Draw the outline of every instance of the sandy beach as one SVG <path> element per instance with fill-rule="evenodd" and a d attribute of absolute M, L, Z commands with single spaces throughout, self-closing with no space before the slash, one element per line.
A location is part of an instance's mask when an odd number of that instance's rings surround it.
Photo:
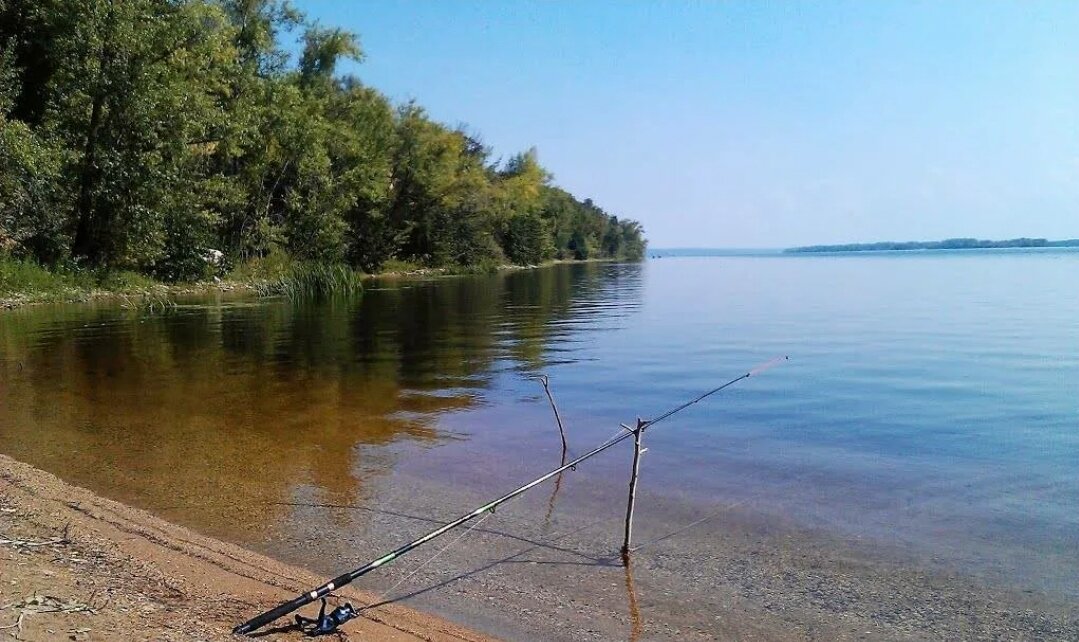
<path fill-rule="evenodd" d="M 231 630 L 238 622 L 321 581 L 311 573 L 170 524 L 147 513 L 97 496 L 86 490 L 66 484 L 54 476 L 0 455 L 0 638 L 24 640 L 232 640 Z M 391 604 L 368 612 L 344 627 L 341 639 L 480 642 L 493 639 L 438 618 Z M 373 603 L 372 595 L 346 589 L 338 596 L 357 605 Z M 303 639 L 295 629 L 283 629 L 263 639 Z"/>
<path fill-rule="evenodd" d="M 344 627 L 344 639 L 480 641 L 494 639 L 465 627 L 483 630 L 506 639 L 595 640 L 1079 640 L 1079 608 L 1032 593 L 992 588 L 959 575 L 926 571 L 898 560 L 881 559 L 877 548 L 864 550 L 755 522 L 731 508 L 709 527 L 659 532 L 656 519 L 643 521 L 631 568 L 621 566 L 609 532 L 614 514 L 555 514 L 537 536 L 534 520 L 544 501 L 511 505 L 480 525 L 447 554 L 421 567 L 395 595 L 435 616 L 396 604 L 377 607 Z M 69 484 L 30 466 L 0 455 L 0 627 L 0 633 L 22 640 L 225 640 L 237 622 L 323 580 L 320 575 L 205 536 Z M 312 540 L 299 551 L 280 546 L 278 556 L 341 560 L 349 546 L 376 551 L 437 519 L 405 509 L 410 519 L 369 511 L 368 525 L 348 540 Z M 348 588 L 339 597 L 360 606 L 380 601 L 379 593 L 429 556 L 424 555 L 375 579 L 370 593 Z M 444 495 L 421 480 L 396 477 L 402 505 L 420 491 L 427 501 L 468 502 L 467 491 Z M 295 629 L 278 629 L 269 639 L 302 639 Z M 685 518 L 669 505 L 672 520 Z"/>

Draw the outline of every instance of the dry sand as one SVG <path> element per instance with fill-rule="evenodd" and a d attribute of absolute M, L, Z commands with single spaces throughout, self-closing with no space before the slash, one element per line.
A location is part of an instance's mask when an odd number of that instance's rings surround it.
<path fill-rule="evenodd" d="M 0 639 L 36 640 L 232 640 L 231 628 L 246 618 L 319 583 L 324 578 L 166 522 L 146 512 L 114 502 L 68 484 L 49 474 L 0 454 Z M 410 641 L 480 642 L 493 639 L 437 618 L 393 604 L 370 612 L 344 626 L 341 639 Z M 346 588 L 339 597 L 357 605 L 373 603 L 375 597 Z M 286 630 L 262 639 L 303 639 L 298 631 Z"/>

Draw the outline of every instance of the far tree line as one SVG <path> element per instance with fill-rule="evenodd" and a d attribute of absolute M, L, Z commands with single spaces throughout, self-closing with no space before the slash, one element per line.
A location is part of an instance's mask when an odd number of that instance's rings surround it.
<path fill-rule="evenodd" d="M 435 121 L 417 104 L 396 105 L 354 76 L 339 73 L 340 62 L 364 58 L 355 34 L 309 22 L 289 3 L 273 0 L 0 0 L 0 251 L 49 265 L 137 270 L 167 280 L 201 279 L 211 273 L 207 255 L 217 249 L 232 263 L 281 251 L 300 260 L 342 263 L 373 273 L 392 258 L 432 266 L 538 263 L 549 259 L 642 258 L 646 246 L 638 222 L 621 219 L 555 185 L 532 149 L 500 161 L 477 136 Z M 299 37 L 299 56 L 289 55 L 284 40 Z"/>
<path fill-rule="evenodd" d="M 1079 239 L 1053 240 L 1038 238 L 1021 237 L 1007 240 L 986 240 L 971 238 L 953 238 L 940 241 L 921 241 L 858 243 L 831 245 L 817 245 L 791 248 L 784 251 L 790 253 L 814 253 L 874 251 L 948 250 L 1015 248 L 1034 248 L 1079 247 Z"/>

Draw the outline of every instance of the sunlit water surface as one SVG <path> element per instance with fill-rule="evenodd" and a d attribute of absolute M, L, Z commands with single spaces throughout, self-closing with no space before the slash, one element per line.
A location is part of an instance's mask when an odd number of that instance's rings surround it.
<path fill-rule="evenodd" d="M 0 450 L 123 501 L 156 510 L 205 531 L 273 551 L 274 542 L 302 536 L 289 504 L 302 501 L 381 506 L 377 489 L 402 472 L 492 495 L 557 465 L 561 447 L 536 374 L 549 374 L 576 453 L 609 437 L 621 422 L 659 413 L 775 355 L 790 354 L 791 361 L 691 409 L 649 434 L 644 482 L 653 495 L 706 506 L 744 501 L 751 510 L 832 535 L 903 547 L 950 565 L 1048 591 L 1076 595 L 1079 550 L 1079 253 L 1068 251 L 999 251 L 821 256 L 754 256 L 660 259 L 637 265 L 593 264 L 423 282 L 375 282 L 356 300 L 301 304 L 234 298 L 189 301 L 167 314 L 147 314 L 107 304 L 32 307 L 0 313 Z M 581 466 L 592 494 L 623 502 L 628 452 Z M 351 527 L 362 515 L 320 524 L 319 537 Z M 582 509 L 570 493 L 561 510 Z"/>

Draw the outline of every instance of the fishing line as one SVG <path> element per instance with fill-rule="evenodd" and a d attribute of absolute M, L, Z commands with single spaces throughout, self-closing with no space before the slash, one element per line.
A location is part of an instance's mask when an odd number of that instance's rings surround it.
<path fill-rule="evenodd" d="M 784 355 L 769 360 L 751 369 L 743 375 L 727 382 L 701 395 L 694 399 L 672 409 L 662 414 L 656 418 L 645 422 L 645 426 L 651 426 L 662 421 L 740 381 L 759 374 L 780 364 L 790 358 Z"/>
<path fill-rule="evenodd" d="M 389 602 L 396 601 L 386 597 L 392 594 L 395 590 L 411 578 L 423 568 L 432 562 L 450 548 L 457 544 L 476 528 L 495 513 L 489 512 L 473 524 L 459 536 L 437 552 L 432 557 L 418 565 L 415 569 L 400 579 L 386 591 L 382 592 L 380 602 Z"/>
<path fill-rule="evenodd" d="M 702 518 L 696 520 L 665 535 L 630 548 L 629 552 L 636 552 L 642 548 L 656 544 L 686 532 L 691 529 L 697 526 L 713 519 L 724 513 L 746 504 L 750 500 L 743 500 L 728 505 Z"/>

